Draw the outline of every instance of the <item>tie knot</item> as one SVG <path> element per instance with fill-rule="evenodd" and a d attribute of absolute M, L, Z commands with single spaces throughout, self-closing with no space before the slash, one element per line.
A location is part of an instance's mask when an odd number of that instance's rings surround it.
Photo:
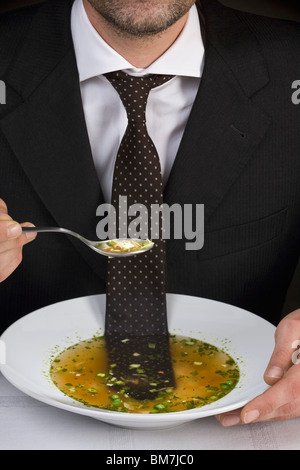
<path fill-rule="evenodd" d="M 121 71 L 116 71 L 104 75 L 109 81 L 118 93 L 126 110 L 127 114 L 129 120 L 137 122 L 145 122 L 146 107 L 149 94 L 152 89 L 157 87 L 170 80 L 174 76 L 168 75 L 147 75 L 138 77 L 129 75 Z"/>

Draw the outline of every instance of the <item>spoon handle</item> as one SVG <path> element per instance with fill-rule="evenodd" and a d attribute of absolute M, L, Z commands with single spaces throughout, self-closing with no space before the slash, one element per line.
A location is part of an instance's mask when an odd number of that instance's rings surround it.
<path fill-rule="evenodd" d="M 29 232 L 51 232 L 60 231 L 60 229 L 59 228 L 49 227 L 22 227 L 22 230 L 24 233 Z"/>
<path fill-rule="evenodd" d="M 77 238 L 84 239 L 76 233 L 64 228 L 58 227 L 22 227 L 22 230 L 24 233 L 29 232 L 51 232 L 62 233 L 66 234 L 71 235 Z"/>
<path fill-rule="evenodd" d="M 27 232 L 56 232 L 69 233 L 69 230 L 63 228 L 57 227 L 22 227 L 22 231 L 26 233 Z"/>

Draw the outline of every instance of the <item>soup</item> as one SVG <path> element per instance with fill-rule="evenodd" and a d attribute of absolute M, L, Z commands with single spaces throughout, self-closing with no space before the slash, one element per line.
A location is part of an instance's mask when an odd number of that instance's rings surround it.
<path fill-rule="evenodd" d="M 53 382 L 64 394 L 88 406 L 121 412 L 140 413 L 160 413 L 181 411 L 200 407 L 213 402 L 228 394 L 238 383 L 240 374 L 237 363 L 224 351 L 211 344 L 192 338 L 176 335 L 170 335 L 169 341 L 171 358 L 176 382 L 176 387 L 165 386 L 157 390 L 157 384 L 151 382 L 149 392 L 153 394 L 153 398 L 139 400 L 132 397 L 125 384 L 114 376 L 114 364 L 109 364 L 105 336 L 95 337 L 74 344 L 56 356 L 51 364 L 50 373 Z M 139 366 L 138 360 L 130 365 L 137 377 L 144 372 Z M 149 348 L 153 348 L 153 344 L 149 343 Z"/>
<path fill-rule="evenodd" d="M 96 248 L 103 251 L 113 253 L 127 253 L 143 251 L 148 249 L 154 246 L 153 242 L 149 240 L 129 239 L 122 239 L 120 240 L 112 240 L 96 244 Z"/>

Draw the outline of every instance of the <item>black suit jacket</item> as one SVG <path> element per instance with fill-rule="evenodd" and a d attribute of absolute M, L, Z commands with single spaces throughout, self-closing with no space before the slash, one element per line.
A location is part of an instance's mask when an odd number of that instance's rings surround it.
<path fill-rule="evenodd" d="M 245 308 L 275 323 L 279 320 L 283 302 L 299 256 L 300 107 L 292 103 L 292 83 L 300 77 L 300 31 L 297 23 L 266 18 L 226 8 L 214 0 L 203 1 L 202 11 L 205 20 L 206 48 L 205 68 L 198 93 L 164 195 L 166 204 L 205 204 L 205 244 L 201 251 L 185 251 L 185 239 L 167 241 L 169 291 L 219 300 Z M 46 3 L 3 15 L 0 20 L 0 78 L 7 84 L 7 104 L 0 107 L 0 196 L 7 202 L 10 214 L 19 222 L 30 221 L 37 225 L 60 226 L 70 228 L 92 239 L 96 239 L 96 207 L 104 201 L 94 166 L 82 107 L 78 76 L 70 29 L 71 0 L 52 0 Z M 70 298 L 105 292 L 106 260 L 75 240 L 62 235 L 42 234 L 32 243 L 24 248 L 23 264 L 0 286 L 0 331 L 30 311 L 48 304 Z"/>

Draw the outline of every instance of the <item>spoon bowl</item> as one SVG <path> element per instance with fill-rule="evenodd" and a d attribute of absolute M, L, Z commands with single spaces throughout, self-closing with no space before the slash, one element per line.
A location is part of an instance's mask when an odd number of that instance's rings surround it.
<path fill-rule="evenodd" d="M 143 253 L 153 248 L 154 244 L 151 240 L 145 240 L 126 238 L 101 241 L 93 241 L 89 240 L 77 233 L 65 228 L 57 227 L 22 227 L 22 231 L 25 233 L 31 232 L 38 233 L 44 233 L 48 232 L 55 233 L 61 233 L 75 237 L 99 254 L 112 258 L 113 257 L 127 257 Z"/>

